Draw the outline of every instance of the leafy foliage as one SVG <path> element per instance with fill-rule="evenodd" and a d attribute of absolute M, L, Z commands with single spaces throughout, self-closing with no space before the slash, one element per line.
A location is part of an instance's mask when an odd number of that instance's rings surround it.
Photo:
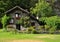
<path fill-rule="evenodd" d="M 0 17 L 2 17 L 2 20 L 1 21 L 3 25 L 3 28 L 7 27 L 5 26 L 7 23 L 6 23 L 9 18 L 9 17 L 6 16 L 6 15 L 3 16 L 3 14 L 2 13 L 4 13 L 7 10 L 11 9 L 13 7 L 17 5 L 25 9 L 28 9 L 32 14 L 34 14 L 35 16 L 38 16 L 40 18 L 38 20 L 44 22 L 44 23 L 47 23 L 45 24 L 45 28 L 47 30 L 49 29 L 50 32 L 50 34 L 52 30 L 54 32 L 57 29 L 59 30 L 60 29 L 60 17 L 54 16 L 53 15 L 55 15 L 54 11 L 53 11 L 53 8 L 54 8 L 53 5 L 54 5 L 55 0 L 51 0 L 51 3 L 46 2 L 46 0 L 0 0 L 0 13 L 1 14 Z M 23 25 L 24 27 L 28 27 L 30 25 L 29 17 L 22 17 L 22 18 L 20 18 L 20 20 L 18 20 L 17 24 L 20 24 Z M 36 32 L 35 29 L 32 30 L 32 32 Z M 34 27 L 30 27 L 29 30 Z M 43 27 L 40 27 L 39 29 L 42 29 Z M 52 16 L 51 18 L 50 16 Z M 58 0 L 60 2 L 59 0 Z M 32 7 L 32 8 L 31 7 Z M 30 8 L 31 8 L 31 9 Z M 3 16 L 3 17 L 2 16 Z"/>
<path fill-rule="evenodd" d="M 18 19 L 16 24 L 20 24 L 25 27 L 28 27 L 29 25 L 29 19 L 31 19 L 27 16 L 25 17 L 21 17 L 19 20 Z"/>
<path fill-rule="evenodd" d="M 4 28 L 6 29 L 7 20 L 10 18 L 5 15 L 2 17 L 1 23 L 2 21 L 3 27 Z"/>
<path fill-rule="evenodd" d="M 51 16 L 53 17 L 43 17 L 39 20 L 42 21 L 44 21 L 46 23 L 45 26 L 45 30 L 49 30 L 50 33 L 52 33 L 56 30 L 58 29 L 59 31 L 60 29 L 59 30 L 60 26 L 59 28 L 60 22 L 60 17 L 56 16 Z"/>
<path fill-rule="evenodd" d="M 57 20 L 57 16 L 53 16 L 53 17 L 46 18 L 46 21 L 45 19 L 46 24 L 51 26 L 51 27 L 56 25 Z"/>
<path fill-rule="evenodd" d="M 49 3 L 44 0 L 39 0 L 38 3 L 37 3 L 35 8 L 31 8 L 31 13 L 39 16 L 42 17 L 54 15 L 54 14 L 51 13 L 53 12 L 52 8 Z"/>

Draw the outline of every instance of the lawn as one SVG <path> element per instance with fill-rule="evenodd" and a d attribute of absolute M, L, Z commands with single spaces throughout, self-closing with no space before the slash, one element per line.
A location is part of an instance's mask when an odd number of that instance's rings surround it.
<path fill-rule="evenodd" d="M 27 42 L 28 41 L 29 42 L 28 40 L 38 40 L 38 41 L 42 41 L 42 42 L 60 42 L 60 34 L 21 34 L 21 33 L 19 34 L 18 32 L 17 34 L 11 32 L 0 32 L 0 42 L 8 42 L 8 41 L 12 41 L 12 40 L 20 40 L 19 42 L 25 40 Z M 27 41 L 26 40 L 27 40 Z M 18 42 L 18 41 L 17 42 Z"/>

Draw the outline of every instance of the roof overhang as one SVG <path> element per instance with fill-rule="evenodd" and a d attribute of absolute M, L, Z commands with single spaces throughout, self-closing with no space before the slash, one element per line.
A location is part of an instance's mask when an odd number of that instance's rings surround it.
<path fill-rule="evenodd" d="M 5 13 L 5 14 L 9 13 L 15 9 L 18 9 L 24 12 L 29 14 L 31 12 L 29 12 L 26 10 L 25 10 L 19 6 L 16 6 L 11 9 L 3 13 Z"/>

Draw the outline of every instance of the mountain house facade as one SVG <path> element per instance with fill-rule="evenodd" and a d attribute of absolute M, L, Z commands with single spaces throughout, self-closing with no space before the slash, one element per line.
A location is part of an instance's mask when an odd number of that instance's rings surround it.
<path fill-rule="evenodd" d="M 38 27 L 39 25 L 38 21 L 39 22 L 33 15 L 32 15 L 26 10 L 25 10 L 18 6 L 16 6 L 11 9 L 5 12 L 6 15 L 11 17 L 8 22 L 8 28 L 12 28 L 10 27 L 15 28 L 17 28 L 15 29 L 21 30 L 21 28 L 25 28 L 24 25 L 24 21 L 28 23 L 27 25 L 29 26 L 33 26 Z M 24 19 L 22 22 L 23 24 L 18 23 L 19 21 L 23 16 L 24 18 Z M 27 20 L 25 18 L 29 18 L 28 17 L 30 18 Z"/>

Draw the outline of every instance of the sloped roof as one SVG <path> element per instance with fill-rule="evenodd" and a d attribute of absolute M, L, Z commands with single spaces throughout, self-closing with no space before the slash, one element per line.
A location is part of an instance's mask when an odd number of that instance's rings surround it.
<path fill-rule="evenodd" d="M 6 13 L 8 13 L 14 10 L 15 9 L 19 9 L 24 12 L 29 14 L 30 13 L 26 10 L 25 10 L 19 6 L 16 6 L 11 9 L 5 12 Z"/>

